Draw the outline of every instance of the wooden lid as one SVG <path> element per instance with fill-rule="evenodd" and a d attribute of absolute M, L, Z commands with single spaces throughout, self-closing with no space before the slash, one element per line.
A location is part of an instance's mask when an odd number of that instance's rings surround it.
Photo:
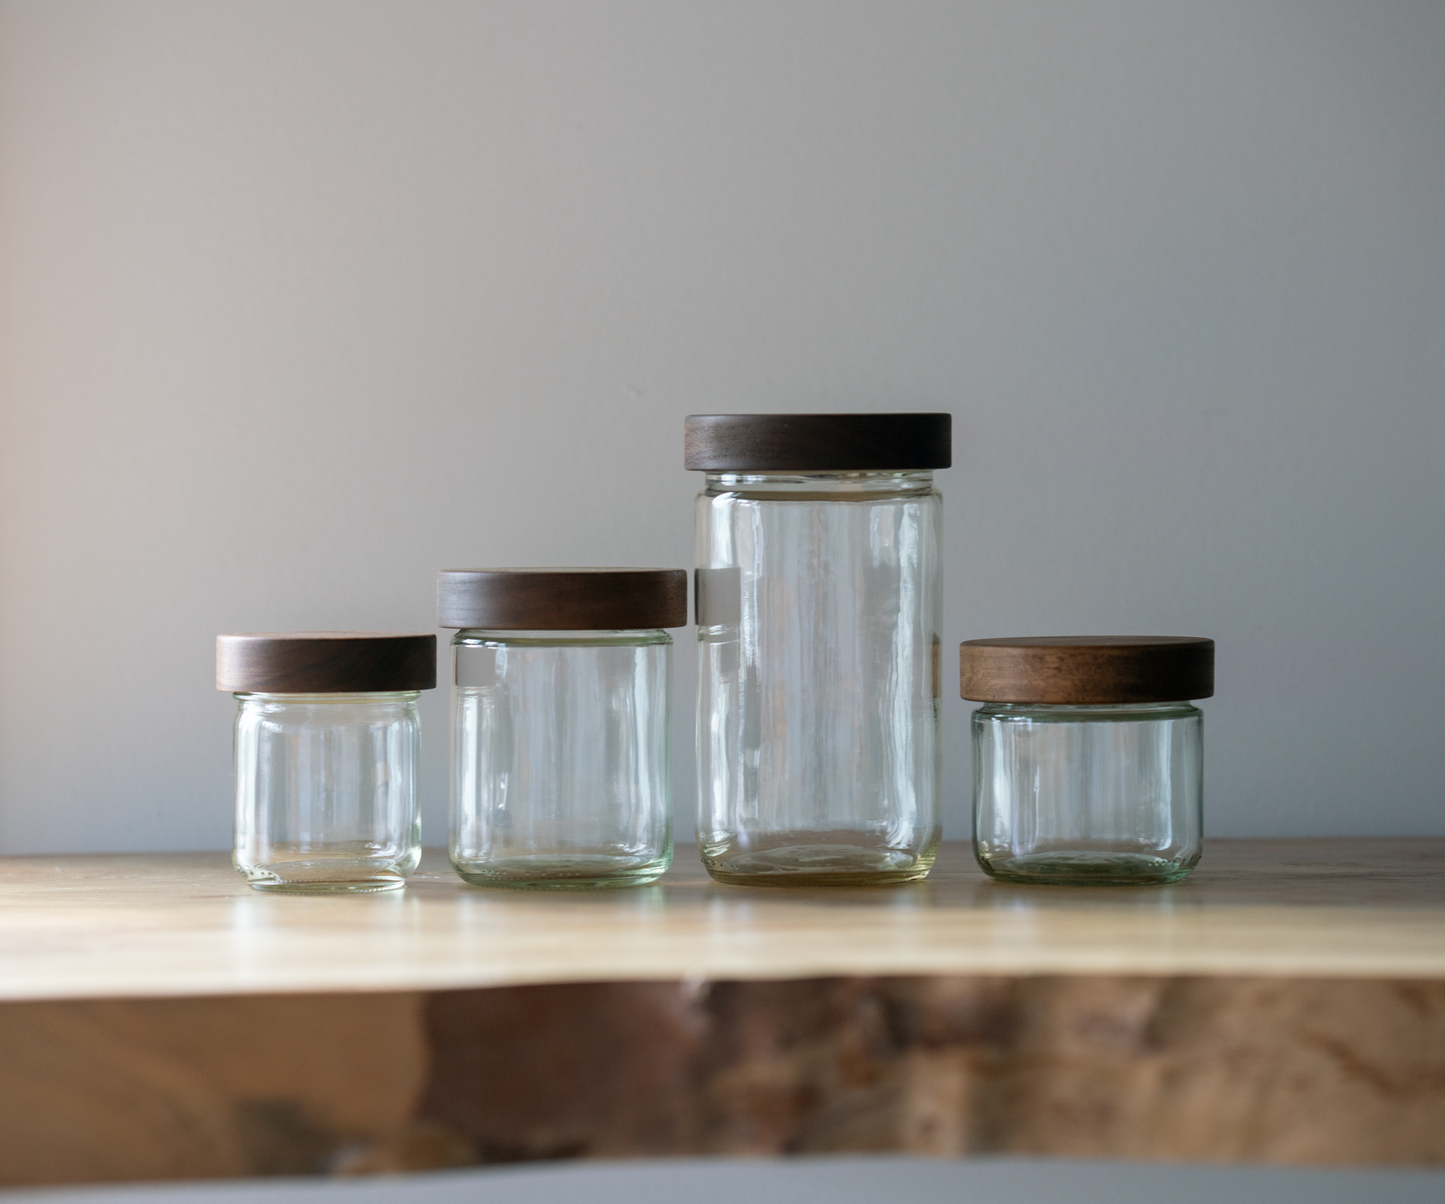
<path fill-rule="evenodd" d="M 436 686 L 436 638 L 435 634 L 374 632 L 288 632 L 223 634 L 217 637 L 217 688 L 223 691 L 273 693 L 336 693 L 426 690 Z"/>
<path fill-rule="evenodd" d="M 946 468 L 951 465 L 951 415 L 946 413 L 895 413 L 887 414 L 733 414 L 691 415 L 685 421 L 684 452 L 686 469 L 715 472 L 918 470 Z"/>
<path fill-rule="evenodd" d="M 1214 640 L 1197 637 L 1141 636 L 1067 636 L 972 640 L 960 645 L 961 697 L 974 701 L 1084 705 L 1178 701 L 1211 697 L 1214 691 Z"/>
<path fill-rule="evenodd" d="M 687 624 L 687 571 L 679 569 L 606 568 L 500 568 L 441 571 L 438 582 L 438 622 L 441 627 L 510 630 L 617 630 L 677 627 Z"/>

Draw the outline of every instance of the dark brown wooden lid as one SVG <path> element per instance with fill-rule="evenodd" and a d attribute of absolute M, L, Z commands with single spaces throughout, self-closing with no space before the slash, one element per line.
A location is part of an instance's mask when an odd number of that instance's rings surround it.
<path fill-rule="evenodd" d="M 436 638 L 435 634 L 375 632 L 287 632 L 222 634 L 217 637 L 217 689 L 233 692 L 313 693 L 387 692 L 432 689 L 436 684 Z"/>
<path fill-rule="evenodd" d="M 1197 637 L 1143 636 L 1066 636 L 971 640 L 960 647 L 961 697 L 974 701 L 1086 705 L 1091 704 L 1165 702 L 1212 697 L 1214 688 L 1214 640 Z"/>
<path fill-rule="evenodd" d="M 678 627 L 687 624 L 687 571 L 678 569 L 606 568 L 498 568 L 441 571 L 438 582 L 438 622 L 441 627 L 505 630 L 615 630 Z"/>
<path fill-rule="evenodd" d="M 684 454 L 686 469 L 713 472 L 919 470 L 948 468 L 951 464 L 951 415 L 946 413 L 894 413 L 886 414 L 729 414 L 691 415 L 685 421 Z"/>

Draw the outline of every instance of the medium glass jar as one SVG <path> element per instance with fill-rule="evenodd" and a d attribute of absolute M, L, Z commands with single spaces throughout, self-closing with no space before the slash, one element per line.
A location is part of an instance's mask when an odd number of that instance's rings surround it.
<path fill-rule="evenodd" d="M 234 693 L 238 704 L 234 733 L 234 865 L 255 889 L 299 893 L 375 892 L 401 888 L 418 863 L 421 851 L 417 788 L 420 731 L 416 704 L 421 690 L 435 687 L 436 636 L 428 634 L 358 633 L 225 634 L 217 638 L 217 686 Z"/>
<path fill-rule="evenodd" d="M 462 879 L 481 886 L 569 889 L 630 886 L 653 881 L 669 867 L 672 855 L 670 751 L 672 640 L 664 629 L 687 623 L 685 570 L 605 569 L 444 570 L 439 579 L 439 625 L 454 628 L 453 761 L 451 863 Z"/>
<path fill-rule="evenodd" d="M 931 471 L 951 463 L 951 417 L 946 414 L 846 415 L 696 415 L 687 419 L 685 466 L 708 473 L 697 503 L 697 604 L 699 671 L 697 723 L 698 837 L 704 863 L 718 881 L 759 885 L 871 885 L 922 879 L 932 866 L 940 836 L 939 672 L 942 502 Z"/>
<path fill-rule="evenodd" d="M 1213 696 L 1214 641 L 1193 637 L 1114 637 L 1038 637 L 968 641 L 961 646 L 961 695 L 988 704 L 973 712 L 975 854 L 981 867 L 993 877 L 1008 882 L 1101 885 L 1168 883 L 1186 876 L 1202 852 L 1202 713 L 1186 700 Z"/>

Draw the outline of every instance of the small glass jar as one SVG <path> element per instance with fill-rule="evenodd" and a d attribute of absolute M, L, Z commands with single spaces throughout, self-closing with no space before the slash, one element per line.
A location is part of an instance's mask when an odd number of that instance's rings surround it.
<path fill-rule="evenodd" d="M 1187 700 L 1213 695 L 1214 641 L 1193 637 L 1037 637 L 968 641 L 961 646 L 961 695 L 986 704 L 973 713 L 974 799 L 974 849 L 979 864 L 991 877 L 1008 882 L 1077 885 L 1159 884 L 1183 879 L 1198 861 L 1202 850 L 1202 713 Z"/>
<path fill-rule="evenodd" d="M 579 889 L 637 885 L 653 881 L 669 867 L 673 851 L 670 759 L 672 640 L 664 628 L 685 625 L 687 582 L 684 570 L 610 569 L 444 570 L 438 586 L 440 626 L 460 629 L 454 637 L 451 863 L 461 878 L 475 885 L 526 888 Z"/>
<path fill-rule="evenodd" d="M 919 880 L 931 869 L 940 838 L 939 658 L 942 502 L 932 472 L 951 463 L 951 417 L 946 414 L 694 415 L 686 422 L 685 466 L 709 474 L 697 501 L 697 602 L 699 673 L 697 722 L 698 836 L 704 863 L 713 878 L 726 883 L 781 886 L 872 885 Z"/>
<path fill-rule="evenodd" d="M 436 636 L 428 634 L 362 633 L 225 634 L 217 638 L 217 687 L 234 693 L 238 704 L 234 733 L 235 826 L 233 860 L 238 871 L 258 890 L 303 893 L 377 892 L 401 888 L 418 864 L 421 850 L 417 787 L 419 724 L 416 704 L 421 690 L 435 687 Z"/>

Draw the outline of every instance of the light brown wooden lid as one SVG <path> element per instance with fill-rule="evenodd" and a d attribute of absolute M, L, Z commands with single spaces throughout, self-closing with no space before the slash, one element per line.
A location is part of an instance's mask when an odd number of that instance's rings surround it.
<path fill-rule="evenodd" d="M 336 693 L 410 691 L 436 687 L 436 635 L 429 633 L 352 632 L 225 633 L 216 637 L 217 689 L 233 692 L 284 693 Z"/>
<path fill-rule="evenodd" d="M 497 568 L 441 571 L 438 581 L 438 622 L 441 627 L 504 630 L 617 630 L 679 627 L 687 624 L 687 571 L 680 569 L 606 568 Z"/>
<path fill-rule="evenodd" d="M 946 413 L 887 413 L 879 414 L 717 414 L 688 416 L 685 422 L 684 455 L 686 469 L 713 472 L 741 471 L 778 472 L 900 470 L 942 469 L 951 466 L 951 415 Z"/>
<path fill-rule="evenodd" d="M 961 697 L 973 701 L 1085 705 L 1179 701 L 1211 697 L 1214 689 L 1214 640 L 1197 637 L 1145 636 L 1056 636 L 971 640 L 960 645 Z"/>

